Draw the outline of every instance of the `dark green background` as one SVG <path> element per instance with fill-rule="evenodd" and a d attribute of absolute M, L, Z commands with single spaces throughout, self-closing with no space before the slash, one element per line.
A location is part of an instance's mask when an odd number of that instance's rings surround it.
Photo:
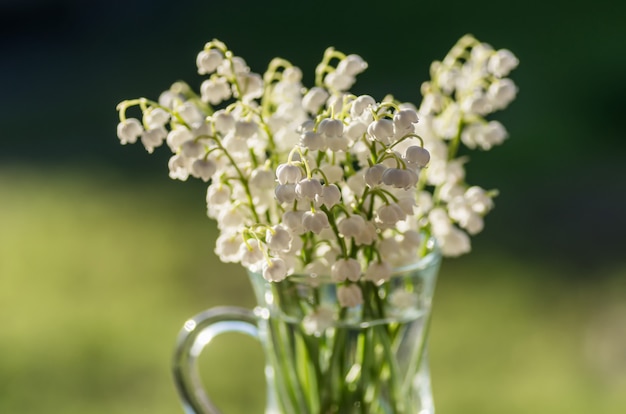
<path fill-rule="evenodd" d="M 202 79 L 195 73 L 194 56 L 206 41 L 217 36 L 248 61 L 254 70 L 261 71 L 273 56 L 279 55 L 302 67 L 311 82 L 313 68 L 328 45 L 363 56 L 371 66 L 359 79 L 355 90 L 380 97 L 389 92 L 402 99 L 419 102 L 419 83 L 427 78 L 429 62 L 441 57 L 463 33 L 471 33 L 497 48 L 506 47 L 514 51 L 522 63 L 513 76 L 520 89 L 519 98 L 505 113 L 495 115 L 509 130 L 511 140 L 489 154 L 474 154 L 469 177 L 488 188 L 499 187 L 503 193 L 482 237 L 503 241 L 526 255 L 547 254 L 545 258 L 587 265 L 616 258 L 621 252 L 626 208 L 623 117 L 626 88 L 626 5 L 617 1 L 578 2 L 533 1 L 519 2 L 329 2 L 325 1 L 279 2 L 153 1 L 117 2 L 39 1 L 10 2 L 2 8 L 2 98 L 0 159 L 4 162 L 34 162 L 54 166 L 91 162 L 127 169 L 139 169 L 146 175 L 165 176 L 164 156 L 158 160 L 134 155 L 138 149 L 117 147 L 112 126 L 116 121 L 115 104 L 123 99 L 141 96 L 155 97 L 173 81 L 181 78 L 197 87 Z"/>
<path fill-rule="evenodd" d="M 327 46 L 363 56 L 370 66 L 353 90 L 380 98 L 388 92 L 403 100 L 419 102 L 419 84 L 427 78 L 430 61 L 441 58 L 460 36 L 469 32 L 494 47 L 511 49 L 522 62 L 512 76 L 519 88 L 518 98 L 505 112 L 494 115 L 507 127 L 511 139 L 492 151 L 472 153 L 468 171 L 469 182 L 501 190 L 484 232 L 475 239 L 473 256 L 449 262 L 442 275 L 438 334 L 436 320 L 432 340 L 449 353 L 432 351 L 437 400 L 460 399 L 460 404 L 442 404 L 451 413 L 518 412 L 491 402 L 490 389 L 499 381 L 496 372 L 461 363 L 474 357 L 449 347 L 450 342 L 472 344 L 488 356 L 497 344 L 505 356 L 513 345 L 504 338 L 480 333 L 481 326 L 493 333 L 506 325 L 524 341 L 541 340 L 535 351 L 542 358 L 535 373 L 518 374 L 504 363 L 510 402 L 517 383 L 575 366 L 579 354 L 572 351 L 572 362 L 551 366 L 560 345 L 547 338 L 562 331 L 561 341 L 583 340 L 581 319 L 593 314 L 596 304 L 615 303 L 617 326 L 626 326 L 624 307 L 626 179 L 624 119 L 626 84 L 626 3 L 618 1 L 435 2 L 311 1 L 91 1 L 0 1 L 0 178 L 0 203 L 4 207 L 0 259 L 0 290 L 14 293 L 0 308 L 7 323 L 38 320 L 40 302 L 24 300 L 45 280 L 52 285 L 80 261 L 88 285 L 52 291 L 72 299 L 53 301 L 51 306 L 71 305 L 74 300 L 103 302 L 103 314 L 118 301 L 129 300 L 118 309 L 168 309 L 169 325 L 152 324 L 166 342 L 182 319 L 205 306 L 228 303 L 249 305 L 250 296 L 225 283 L 205 281 L 205 267 L 217 266 L 211 252 L 215 235 L 213 226 L 204 216 L 203 186 L 198 183 L 173 183 L 167 177 L 165 149 L 148 158 L 140 145 L 121 147 L 115 135 L 118 101 L 141 96 L 154 98 L 178 78 L 198 87 L 202 79 L 195 72 L 195 57 L 206 41 L 218 37 L 260 73 L 273 56 L 284 57 L 302 68 L 310 86 L 313 69 Z M 20 343 L 30 337 L 8 330 L 3 343 L 0 372 L 0 408 L 20 406 L 29 394 L 26 390 L 31 376 L 56 378 L 61 367 L 83 384 L 95 381 L 94 407 L 115 400 L 120 412 L 131 412 L 148 398 L 155 406 L 160 405 L 148 386 L 126 405 L 120 396 L 137 384 L 116 391 L 103 391 L 118 375 L 95 365 L 86 372 L 75 370 L 96 360 L 109 367 L 116 365 L 110 344 L 85 342 L 80 334 L 56 345 L 86 353 L 40 369 Z M 97 250 L 112 263 L 119 260 L 121 242 L 150 225 L 150 239 L 166 232 L 173 217 L 185 221 L 179 227 L 195 234 L 163 237 L 164 251 L 183 249 L 198 263 L 176 274 L 174 264 L 141 268 L 142 244 L 133 245 L 135 280 L 104 293 L 94 286 L 110 277 L 128 280 L 122 263 L 104 275 L 84 269 L 101 264 L 106 258 L 88 259 Z M 583 378 L 581 388 L 626 389 L 626 355 L 618 352 L 612 361 L 618 380 L 596 383 L 586 371 L 572 371 Z M 66 384 L 50 394 L 58 396 L 49 411 L 33 408 L 24 412 L 70 412 L 64 396 L 90 394 Z M 466 376 L 482 378 L 484 387 L 470 392 L 471 387 L 446 382 L 444 372 L 458 375 L 463 368 Z M 569 404 L 538 399 L 531 412 L 574 412 Z M 106 251 L 93 243 L 94 233 L 118 229 Z M 141 368 L 158 372 L 168 390 L 166 357 L 154 351 L 160 365 Z M 57 254 L 56 265 L 33 269 L 24 264 L 49 259 L 32 251 Z M 573 398 L 577 391 L 555 381 L 535 387 L 557 389 L 564 396 Z M 485 312 L 456 324 L 453 309 L 471 314 L 472 304 Z M 592 412 L 621 412 L 615 405 L 596 411 L 595 396 L 579 400 Z M 519 300 L 519 317 L 494 321 L 487 316 L 506 313 Z M 243 272 L 236 267 L 219 267 L 243 283 Z M 159 283 L 143 273 L 151 271 L 163 273 Z M 108 214 L 87 214 L 93 203 Z M 621 332 L 608 341 L 614 344 L 625 340 Z M 172 344 L 161 341 L 161 352 L 168 352 Z M 40 229 L 55 224 L 59 226 L 44 235 Z M 203 301 L 201 292 L 211 289 L 210 300 Z M 56 335 L 68 335 L 61 321 Z M 119 321 L 134 317 L 120 310 Z M 75 318 L 75 312 L 68 311 L 59 318 Z M 532 324 L 549 321 L 535 332 Z M 42 380 L 46 389 L 59 382 Z M 13 365 L 10 355 L 23 355 Z M 114 225 L 128 215 L 128 224 Z"/>

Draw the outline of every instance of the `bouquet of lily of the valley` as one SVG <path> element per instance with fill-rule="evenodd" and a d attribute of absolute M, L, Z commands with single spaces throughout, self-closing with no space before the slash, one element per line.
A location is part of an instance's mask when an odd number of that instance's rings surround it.
<path fill-rule="evenodd" d="M 390 95 L 380 98 L 349 93 L 357 77 L 368 65 L 359 55 L 347 55 L 329 47 L 315 70 L 315 86 L 303 86 L 301 70 L 282 58 L 273 59 L 263 74 L 252 72 L 244 60 L 217 40 L 207 43 L 196 59 L 198 74 L 206 76 L 198 93 L 185 83 L 176 82 L 155 101 L 143 98 L 122 101 L 118 107 L 120 118 L 117 133 L 122 144 L 141 142 L 150 153 L 165 142 L 173 154 L 168 163 L 170 178 L 185 181 L 190 175 L 208 183 L 206 197 L 209 217 L 216 220 L 220 232 L 214 252 L 225 262 L 237 262 L 271 282 L 283 283 L 293 275 L 325 276 L 337 285 L 339 308 L 362 308 L 364 313 L 384 315 L 387 310 L 371 303 L 385 296 L 371 287 L 384 286 L 396 268 L 419 260 L 435 242 L 444 256 L 456 256 L 470 251 L 470 236 L 483 230 L 483 218 L 492 208 L 495 191 L 466 183 L 464 170 L 468 157 L 458 155 L 461 148 L 488 150 L 504 141 L 508 134 L 500 122 L 485 118 L 492 112 L 503 109 L 516 97 L 517 87 L 507 76 L 519 62 L 509 50 L 496 50 L 468 35 L 460 39 L 443 60 L 431 64 L 430 80 L 421 84 L 422 104 L 399 102 Z M 304 320 L 304 335 L 322 331 L 325 325 L 320 318 L 312 323 Z M 345 313 L 341 309 L 330 312 L 330 319 L 340 319 Z M 129 110 L 139 114 L 130 118 Z"/>

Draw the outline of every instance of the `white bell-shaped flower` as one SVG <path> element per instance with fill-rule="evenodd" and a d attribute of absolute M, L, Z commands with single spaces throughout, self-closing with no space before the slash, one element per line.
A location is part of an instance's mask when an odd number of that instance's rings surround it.
<path fill-rule="evenodd" d="M 269 190 L 274 188 L 275 182 L 275 175 L 273 170 L 268 169 L 264 167 L 258 167 L 253 170 L 250 176 L 249 184 L 251 188 L 262 190 Z"/>
<path fill-rule="evenodd" d="M 245 267 L 249 269 L 254 272 L 260 270 L 263 263 L 265 257 L 261 246 L 257 239 L 250 239 L 245 243 L 241 244 L 240 247 L 241 264 Z"/>
<path fill-rule="evenodd" d="M 377 141 L 387 145 L 391 143 L 394 136 L 394 130 L 393 121 L 387 118 L 383 118 L 373 122 L 368 125 L 367 132 L 371 140 Z"/>
<path fill-rule="evenodd" d="M 326 143 L 326 138 L 322 133 L 313 131 L 304 131 L 300 136 L 300 144 L 305 147 L 312 151 L 321 150 L 323 151 L 327 148 Z"/>
<path fill-rule="evenodd" d="M 376 164 L 371 167 L 367 169 L 364 176 L 366 184 L 371 188 L 378 186 L 382 183 L 383 175 L 387 168 L 384 164 Z"/>
<path fill-rule="evenodd" d="M 361 95 L 354 100 L 350 109 L 350 118 L 356 119 L 362 117 L 363 113 L 371 107 L 375 106 L 376 102 L 371 96 L 367 95 Z"/>
<path fill-rule="evenodd" d="M 177 179 L 182 181 L 186 181 L 189 175 L 188 163 L 188 159 L 181 156 L 175 154 L 168 160 L 169 177 L 173 179 Z"/>
<path fill-rule="evenodd" d="M 361 275 L 361 268 L 360 264 L 356 259 L 350 258 L 343 258 L 336 261 L 333 265 L 331 269 L 331 277 L 334 282 L 344 282 L 345 280 L 349 280 L 355 282 L 359 280 Z"/>
<path fill-rule="evenodd" d="M 436 134 L 446 139 L 451 139 L 457 136 L 462 115 L 459 106 L 456 102 L 454 102 L 447 105 L 447 107 L 433 120 L 433 129 Z"/>
<path fill-rule="evenodd" d="M 344 237 L 348 239 L 357 236 L 363 232 L 365 228 L 365 222 L 364 218 L 357 214 L 352 215 L 344 218 L 338 223 L 338 229 L 340 234 Z"/>
<path fill-rule="evenodd" d="M 329 89 L 341 92 L 349 90 L 355 82 L 356 80 L 354 76 L 344 73 L 340 72 L 336 70 L 336 71 L 328 73 L 324 78 L 324 83 Z"/>
<path fill-rule="evenodd" d="M 323 205 L 329 209 L 340 202 L 341 198 L 341 193 L 338 187 L 333 184 L 328 185 L 324 185 L 322 189 L 322 193 L 317 195 L 315 199 L 317 205 Z"/>
<path fill-rule="evenodd" d="M 471 242 L 469 236 L 463 231 L 453 226 L 452 226 L 449 232 L 445 234 L 436 236 L 443 255 L 449 257 L 456 257 L 468 253 L 471 249 Z"/>
<path fill-rule="evenodd" d="M 176 111 L 180 117 L 184 120 L 187 125 L 196 126 L 203 122 L 205 115 L 196 104 L 191 101 L 187 101 L 180 105 L 176 106 Z"/>
<path fill-rule="evenodd" d="M 250 70 L 246 62 L 242 57 L 238 56 L 234 56 L 231 61 L 227 60 L 223 60 L 216 70 L 218 75 L 231 78 L 236 75 L 238 76 L 249 72 Z"/>
<path fill-rule="evenodd" d="M 418 231 L 414 230 L 408 230 L 403 233 L 401 243 L 404 249 L 408 251 L 414 251 L 419 248 L 423 240 L 422 235 Z"/>
<path fill-rule="evenodd" d="M 364 279 L 374 282 L 375 284 L 379 284 L 389 280 L 393 271 L 391 265 L 387 262 L 383 261 L 379 262 L 370 263 L 364 275 Z"/>
<path fill-rule="evenodd" d="M 189 140 L 184 142 L 181 147 L 181 151 L 182 155 L 188 158 L 199 158 L 204 156 L 206 152 L 204 145 L 200 142 L 195 140 Z"/>
<path fill-rule="evenodd" d="M 208 158 L 201 158 L 194 161 L 191 166 L 191 173 L 194 177 L 202 179 L 205 183 L 210 180 L 217 170 L 217 165 L 212 159 Z"/>
<path fill-rule="evenodd" d="M 306 231 L 310 231 L 318 235 L 323 229 L 331 227 L 329 223 L 328 218 L 324 212 L 316 211 L 305 211 L 302 217 L 302 224 L 305 230 Z"/>
<path fill-rule="evenodd" d="M 418 177 L 414 170 L 409 169 L 393 168 L 387 168 L 383 173 L 382 182 L 387 185 L 391 186 L 395 188 L 400 188 L 407 189 L 413 187 L 418 182 Z"/>
<path fill-rule="evenodd" d="M 414 126 L 418 121 L 418 115 L 416 111 L 412 109 L 404 109 L 399 111 L 394 115 L 393 120 L 394 127 L 397 135 L 399 133 L 408 133 L 413 132 Z"/>
<path fill-rule="evenodd" d="M 376 241 L 378 236 L 378 231 L 376 227 L 372 221 L 366 221 L 362 231 L 357 235 L 355 235 L 354 240 L 356 244 L 360 246 L 363 245 L 370 245 Z"/>
<path fill-rule="evenodd" d="M 336 71 L 346 75 L 354 76 L 359 74 L 366 70 L 368 65 L 361 56 L 354 54 L 350 54 L 340 61 L 336 67 Z"/>
<path fill-rule="evenodd" d="M 275 196 L 279 203 L 284 204 L 292 204 L 297 198 L 296 189 L 296 185 L 290 183 L 288 184 L 280 184 L 276 186 L 275 191 Z"/>
<path fill-rule="evenodd" d="M 354 121 L 347 125 L 344 129 L 344 133 L 345 137 L 352 141 L 357 141 L 362 138 L 367 131 L 367 124 L 363 123 L 359 121 Z"/>
<path fill-rule="evenodd" d="M 206 80 L 202 83 L 200 88 L 201 92 L 201 97 L 202 101 L 210 103 L 212 105 L 216 105 L 227 99 L 231 98 L 231 92 L 230 85 L 227 79 L 223 77 L 214 77 Z"/>
<path fill-rule="evenodd" d="M 240 138 L 247 139 L 251 138 L 255 134 L 256 134 L 259 129 L 259 124 L 252 120 L 237 120 L 235 124 L 235 135 Z"/>
<path fill-rule="evenodd" d="M 465 192 L 464 196 L 468 203 L 471 207 L 473 211 L 479 214 L 483 215 L 490 211 L 493 207 L 493 200 L 491 196 L 482 188 L 477 186 L 473 186 L 468 188 Z"/>
<path fill-rule="evenodd" d="M 297 83 L 301 82 L 303 74 L 301 69 L 295 66 L 290 66 L 292 67 L 285 68 L 282 73 L 282 80 L 289 83 Z"/>
<path fill-rule="evenodd" d="M 302 327 L 307 334 L 317 336 L 321 336 L 326 330 L 334 325 L 335 317 L 335 310 L 329 307 L 320 306 L 316 311 L 305 316 L 302 321 Z"/>
<path fill-rule="evenodd" d="M 378 208 L 375 214 L 377 223 L 379 223 L 382 228 L 390 228 L 395 226 L 397 222 L 405 219 L 406 215 L 400 206 L 396 203 L 392 203 L 388 204 L 385 204 Z"/>
<path fill-rule="evenodd" d="M 317 195 L 321 195 L 323 190 L 321 182 L 319 180 L 312 178 L 308 178 L 301 180 L 296 184 L 295 191 L 299 198 L 305 199 L 309 201 L 314 201 Z"/>
<path fill-rule="evenodd" d="M 141 141 L 148 153 L 152 153 L 156 147 L 162 145 L 167 135 L 167 130 L 163 127 L 157 127 L 159 128 L 152 129 L 145 131 L 141 134 Z"/>
<path fill-rule="evenodd" d="M 303 219 L 304 211 L 298 210 L 289 210 L 283 213 L 282 219 L 282 223 L 292 232 L 299 235 L 304 233 L 306 230 L 303 224 Z"/>
<path fill-rule="evenodd" d="M 259 98 L 263 95 L 263 82 L 262 78 L 259 74 L 255 73 L 246 73 L 237 77 L 240 90 L 233 86 L 233 94 L 236 98 L 241 90 L 242 98 L 244 101 L 248 101 Z"/>
<path fill-rule="evenodd" d="M 516 97 L 518 91 L 517 87 L 511 79 L 506 78 L 497 80 L 490 85 L 487 91 L 487 98 L 494 110 L 498 110 L 505 109 Z"/>
<path fill-rule="evenodd" d="M 301 168 L 295 165 L 291 164 L 280 164 L 276 170 L 276 175 L 277 179 L 280 184 L 296 183 L 300 181 L 302 177 L 302 172 Z"/>
<path fill-rule="evenodd" d="M 240 258 L 240 247 L 242 243 L 242 239 L 240 234 L 227 232 L 222 232 L 216 241 L 215 253 L 219 257 L 221 261 L 226 263 L 235 262 L 239 262 Z"/>
<path fill-rule="evenodd" d="M 493 146 L 502 144 L 507 137 L 508 134 L 503 125 L 497 121 L 491 121 L 487 124 L 479 123 L 474 123 L 467 126 L 463 131 L 461 135 L 461 141 L 469 148 L 474 148 L 478 147 L 484 150 L 490 150 Z"/>
<path fill-rule="evenodd" d="M 144 112 L 144 121 L 149 129 L 157 129 L 165 126 L 170 119 L 170 114 L 162 108 L 150 108 Z"/>
<path fill-rule="evenodd" d="M 266 231 L 266 238 L 265 238 L 267 245 L 270 249 L 274 251 L 285 252 L 290 250 L 292 241 L 292 237 L 290 233 L 282 225 L 276 225 Z"/>
<path fill-rule="evenodd" d="M 185 142 L 194 139 L 193 133 L 188 129 L 183 127 L 173 129 L 169 132 L 166 138 L 167 145 L 171 150 L 174 153 L 178 152 L 180 148 Z"/>
<path fill-rule="evenodd" d="M 425 148 L 418 146 L 410 146 L 406 149 L 404 157 L 409 163 L 414 164 L 421 168 L 426 166 L 430 160 L 430 153 Z"/>
<path fill-rule="evenodd" d="M 213 73 L 222 62 L 224 57 L 220 50 L 214 49 L 204 50 L 198 53 L 196 60 L 199 75 L 200 74 L 209 74 Z"/>
<path fill-rule="evenodd" d="M 493 111 L 493 106 L 488 97 L 484 94 L 482 89 L 476 89 L 471 93 L 466 95 L 461 99 L 460 103 L 460 107 L 467 117 L 476 114 L 481 116 L 485 116 Z"/>
<path fill-rule="evenodd" d="M 214 183 L 209 185 L 207 189 L 207 194 L 206 198 L 207 204 L 214 205 L 220 205 L 228 203 L 231 199 L 231 192 L 230 187 L 222 183 Z"/>
<path fill-rule="evenodd" d="M 326 144 L 328 149 L 334 152 L 344 152 L 348 150 L 350 143 L 347 137 L 340 136 L 338 137 L 326 137 Z"/>
<path fill-rule="evenodd" d="M 285 279 L 287 275 L 288 270 L 287 266 L 285 262 L 282 258 L 270 258 L 269 260 L 265 261 L 263 266 L 262 273 L 265 280 L 272 282 L 279 282 Z"/>
<path fill-rule="evenodd" d="M 350 284 L 340 286 L 337 290 L 337 297 L 339 304 L 343 307 L 355 307 L 361 305 L 363 302 L 363 297 L 362 292 L 360 288 L 357 284 L 350 283 Z"/>
<path fill-rule="evenodd" d="M 400 242 L 393 237 L 388 237 L 378 242 L 378 251 L 383 261 L 390 262 L 396 262 L 401 254 L 401 247 Z"/>
<path fill-rule="evenodd" d="M 218 110 L 212 115 L 211 120 L 213 121 L 215 128 L 220 134 L 225 135 L 232 131 L 235 127 L 236 121 L 233 115 L 229 113 L 224 110 Z"/>
<path fill-rule="evenodd" d="M 337 119 L 329 118 L 324 118 L 320 123 L 318 127 L 318 131 L 324 134 L 328 137 L 338 137 L 343 136 L 344 126 L 341 120 Z"/>
<path fill-rule="evenodd" d="M 504 49 L 500 49 L 490 57 L 487 66 L 489 72 L 493 74 L 497 77 L 502 78 L 508 75 L 510 71 L 514 69 L 518 66 L 519 62 L 517 58 L 510 50 Z"/>
<path fill-rule="evenodd" d="M 343 180 L 344 171 L 343 168 L 339 165 L 328 164 L 324 164 L 320 166 L 320 168 L 324 175 L 326 184 L 334 183 L 339 182 Z"/>
<path fill-rule="evenodd" d="M 138 119 L 132 118 L 128 118 L 118 124 L 117 129 L 117 135 L 123 145 L 129 143 L 134 144 L 141 135 L 143 131 L 143 127 L 141 123 Z"/>
<path fill-rule="evenodd" d="M 305 110 L 312 114 L 317 114 L 322 106 L 326 101 L 329 96 L 328 92 L 324 89 L 320 87 L 313 87 L 306 93 L 302 100 L 302 105 Z"/>
<path fill-rule="evenodd" d="M 229 206 L 221 211 L 218 220 L 218 227 L 223 231 L 228 229 L 232 229 L 234 230 L 240 228 L 244 223 L 246 219 L 246 216 L 242 206 L 232 205 L 234 206 Z"/>

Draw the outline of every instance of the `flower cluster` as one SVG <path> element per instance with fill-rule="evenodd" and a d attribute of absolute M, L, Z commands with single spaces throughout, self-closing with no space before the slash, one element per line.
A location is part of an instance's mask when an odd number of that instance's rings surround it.
<path fill-rule="evenodd" d="M 155 101 L 143 98 L 125 101 L 119 104 L 120 121 L 117 131 L 122 144 L 141 142 L 149 153 L 165 143 L 173 153 L 168 164 L 171 178 L 185 181 L 190 175 L 209 183 L 206 196 L 208 216 L 216 220 L 220 231 L 215 251 L 223 262 L 238 262 L 254 272 L 261 272 L 267 280 L 279 282 L 293 272 L 329 276 L 340 285 L 338 295 L 343 306 L 355 306 L 362 302 L 359 280 L 383 283 L 390 277 L 393 267 L 417 260 L 429 236 L 435 237 L 444 255 L 455 256 L 470 251 L 470 236 L 483 230 L 483 217 L 492 209 L 494 193 L 465 182 L 464 159 L 457 154 L 461 145 L 486 150 L 503 142 L 507 134 L 500 122 L 487 120 L 486 115 L 506 107 L 516 96 L 517 88 L 507 76 L 519 63 L 509 50 L 496 50 L 468 35 L 462 38 L 442 61 L 431 64 L 431 80 L 422 85 L 423 100 L 419 107 L 387 97 L 379 101 L 368 95 L 355 96 L 349 92 L 357 76 L 368 67 L 362 58 L 328 48 L 315 72 L 315 87 L 304 88 L 301 70 L 284 59 L 273 59 L 264 75 L 252 72 L 243 58 L 235 55 L 218 39 L 207 43 L 196 59 L 199 74 L 206 76 L 197 95 L 186 83 L 176 82 Z M 139 107 L 142 117 L 127 117 L 128 108 Z"/>

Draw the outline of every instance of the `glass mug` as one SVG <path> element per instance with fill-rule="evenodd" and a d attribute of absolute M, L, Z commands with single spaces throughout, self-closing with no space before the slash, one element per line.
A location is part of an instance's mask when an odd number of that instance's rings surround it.
<path fill-rule="evenodd" d="M 292 275 L 278 283 L 267 282 L 260 274 L 249 272 L 258 305 L 253 311 L 237 307 L 218 307 L 207 310 L 186 321 L 179 334 L 174 357 L 173 372 L 176 386 L 186 414 L 217 414 L 221 413 L 207 395 L 199 375 L 197 360 L 204 348 L 218 335 L 230 332 L 247 334 L 260 340 L 265 355 L 267 392 L 265 414 L 328 414 L 332 413 L 433 414 L 434 410 L 429 374 L 427 344 L 433 294 L 441 259 L 439 252 L 430 241 L 430 251 L 416 263 L 395 269 L 391 278 L 382 285 L 366 282 L 359 282 L 364 304 L 350 308 L 343 308 L 337 304 L 338 285 L 328 278 L 305 275 Z"/>

